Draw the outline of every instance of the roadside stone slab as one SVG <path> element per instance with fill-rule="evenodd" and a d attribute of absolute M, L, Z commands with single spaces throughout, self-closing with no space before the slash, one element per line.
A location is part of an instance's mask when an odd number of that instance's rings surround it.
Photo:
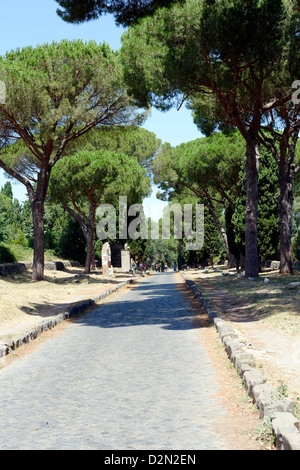
<path fill-rule="evenodd" d="M 300 288 L 300 282 L 291 282 L 293 283 L 289 283 L 286 288 L 289 289 L 295 289 Z"/>
<path fill-rule="evenodd" d="M 274 433 L 276 437 L 276 450 L 300 450 L 300 441 L 299 426 L 299 422 L 296 417 L 289 413 L 281 412 L 277 412 L 272 420 L 272 428 Z"/>
<path fill-rule="evenodd" d="M 244 372 L 243 377 L 243 382 L 246 388 L 248 395 L 252 398 L 254 398 L 254 392 L 253 390 L 255 386 L 264 384 L 266 383 L 266 379 L 262 372 L 255 368 L 250 368 Z"/>
<path fill-rule="evenodd" d="M 0 341 L 0 357 L 2 357 L 6 355 L 6 353 L 7 355 L 9 351 L 9 347 L 6 342 Z"/>
<path fill-rule="evenodd" d="M 217 330 L 221 339 L 222 340 L 223 340 L 225 336 L 231 336 L 229 337 L 234 338 L 238 339 L 238 335 L 234 329 L 229 325 L 227 324 L 222 320 L 220 321 L 216 321 L 214 322 Z"/>
<path fill-rule="evenodd" d="M 19 274 L 26 270 L 26 264 L 24 263 L 9 263 L 5 264 L 0 264 L 0 276 L 6 277 L 6 276 L 15 274 Z"/>
<path fill-rule="evenodd" d="M 244 373 L 246 371 L 256 367 L 257 364 L 253 355 L 247 351 L 240 350 L 236 350 L 238 351 L 235 351 L 232 357 L 232 361 L 240 377 L 242 377 Z"/>
<path fill-rule="evenodd" d="M 225 336 L 223 339 L 223 343 L 225 347 L 225 349 L 227 353 L 229 358 L 232 360 L 232 359 L 234 355 L 237 351 L 241 351 L 245 346 L 244 344 L 238 341 L 230 336 Z"/>
<path fill-rule="evenodd" d="M 19 274 L 23 272 L 28 269 L 32 268 L 32 262 L 25 262 L 23 263 L 12 263 L 0 264 L 0 276 L 5 277 L 10 275 Z M 45 262 L 45 270 L 51 270 L 64 271 L 68 267 L 80 267 L 79 263 L 75 261 L 57 261 L 53 262 Z"/>

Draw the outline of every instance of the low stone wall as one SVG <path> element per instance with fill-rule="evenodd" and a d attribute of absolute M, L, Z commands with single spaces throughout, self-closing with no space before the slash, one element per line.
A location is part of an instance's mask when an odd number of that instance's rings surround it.
<path fill-rule="evenodd" d="M 8 263 L 6 264 L 0 264 L 0 276 L 4 276 L 3 277 L 10 275 L 23 273 L 22 272 L 27 269 L 25 263 Z"/>
<path fill-rule="evenodd" d="M 32 262 L 25 262 L 21 263 L 14 263 L 0 264 L 0 276 L 4 277 L 10 275 L 19 274 L 28 269 L 32 268 Z M 45 270 L 58 270 L 63 271 L 69 267 L 80 267 L 80 263 L 76 261 L 58 261 L 54 262 L 45 262 Z"/>
<path fill-rule="evenodd" d="M 272 260 L 266 260 L 262 262 L 262 267 L 263 267 L 274 269 L 279 269 L 280 267 L 280 261 Z M 300 262 L 294 262 L 293 265 L 293 269 L 299 271 L 300 271 Z"/>
<path fill-rule="evenodd" d="M 268 383 L 264 375 L 258 368 L 253 354 L 248 350 L 246 341 L 240 337 L 239 333 L 215 313 L 202 296 L 195 283 L 187 278 L 187 277 L 182 271 L 181 274 L 190 288 L 205 310 L 217 330 L 226 352 L 241 378 L 248 394 L 256 405 L 258 409 L 261 419 L 267 419 L 271 421 L 273 432 L 275 436 L 275 444 L 277 450 L 300 450 L 300 423 L 294 414 L 295 408 L 295 402 L 287 398 L 283 399 L 278 396 L 277 390 Z"/>

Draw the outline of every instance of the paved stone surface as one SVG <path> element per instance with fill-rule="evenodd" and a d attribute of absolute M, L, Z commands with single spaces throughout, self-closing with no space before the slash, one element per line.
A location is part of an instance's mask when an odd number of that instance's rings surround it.
<path fill-rule="evenodd" d="M 226 449 L 221 428 L 218 435 L 212 426 L 224 413 L 216 397 L 217 388 L 213 366 L 207 356 L 193 322 L 194 317 L 185 298 L 176 288 L 176 275 L 172 273 L 158 273 L 150 277 L 145 278 L 133 289 L 117 296 L 86 315 L 59 334 L 43 343 L 33 352 L 0 371 L 0 449 L 52 449 L 93 449 L 116 450 L 144 449 L 149 450 Z"/>

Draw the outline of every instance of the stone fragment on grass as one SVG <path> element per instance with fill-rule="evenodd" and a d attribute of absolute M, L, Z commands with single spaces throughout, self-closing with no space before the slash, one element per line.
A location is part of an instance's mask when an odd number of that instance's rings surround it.
<path fill-rule="evenodd" d="M 293 283 L 289 283 L 286 288 L 289 289 L 296 289 L 300 287 L 300 282 L 291 282 Z"/>

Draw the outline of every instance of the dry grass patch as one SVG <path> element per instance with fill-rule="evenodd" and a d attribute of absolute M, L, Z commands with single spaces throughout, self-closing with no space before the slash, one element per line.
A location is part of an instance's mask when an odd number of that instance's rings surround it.
<path fill-rule="evenodd" d="M 74 302 L 93 297 L 106 290 L 124 281 L 132 278 L 131 275 L 123 273 L 116 273 L 112 279 L 106 279 L 102 277 L 101 271 L 96 271 L 88 275 L 84 275 L 83 268 L 71 268 L 64 271 L 45 271 L 45 280 L 38 282 L 31 281 L 31 271 L 28 270 L 21 274 L 0 278 L 0 339 L 8 336 L 12 336 L 21 330 L 29 327 L 46 318 L 49 318 L 66 308 Z"/>
<path fill-rule="evenodd" d="M 220 315 L 237 322 L 245 320 L 271 322 L 273 326 L 280 329 L 282 328 L 290 333 L 295 333 L 300 332 L 300 286 L 295 289 L 289 289 L 288 286 L 291 282 L 300 282 L 300 275 L 298 274 L 291 276 L 283 276 L 274 271 L 267 270 L 262 273 L 258 279 L 250 280 L 236 275 L 222 276 L 223 272 L 234 272 L 231 270 L 224 270 L 224 267 L 219 273 L 209 269 L 207 274 L 200 270 L 194 270 L 188 271 L 188 276 L 199 285 L 199 289 L 204 288 L 202 292 L 203 296 L 214 304 L 214 306 Z M 223 305 L 220 304 L 220 300 L 223 295 Z M 270 282 L 263 282 L 267 278 Z"/>

